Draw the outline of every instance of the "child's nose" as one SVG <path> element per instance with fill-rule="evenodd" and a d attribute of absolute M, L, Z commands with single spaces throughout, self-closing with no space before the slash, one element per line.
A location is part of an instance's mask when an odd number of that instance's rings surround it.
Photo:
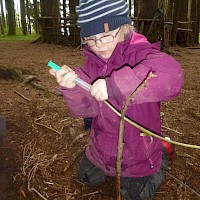
<path fill-rule="evenodd" d="M 102 44 L 101 40 L 97 39 L 96 42 L 96 46 L 99 47 L 103 46 L 103 42 Z"/>

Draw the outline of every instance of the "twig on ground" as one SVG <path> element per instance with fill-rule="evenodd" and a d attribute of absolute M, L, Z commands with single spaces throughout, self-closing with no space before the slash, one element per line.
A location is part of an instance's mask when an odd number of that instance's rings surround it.
<path fill-rule="evenodd" d="M 15 90 L 14 91 L 14 92 L 24 99 L 28 101 L 32 101 L 32 100 L 26 97 L 22 94 Z"/>
<path fill-rule="evenodd" d="M 40 122 L 37 122 L 45 117 L 45 114 L 42 115 L 42 116 L 34 119 L 34 124 L 36 124 L 40 126 L 42 126 L 54 132 L 59 134 L 59 135 L 63 134 L 61 132 L 54 129 L 46 125 L 39 123 Z"/>
<path fill-rule="evenodd" d="M 35 88 L 46 92 L 51 93 L 57 96 L 61 96 L 61 92 L 60 94 L 56 89 L 56 91 L 49 89 L 39 84 L 31 82 L 28 83 Z"/>
<path fill-rule="evenodd" d="M 88 196 L 100 193 L 99 191 L 97 191 L 90 193 L 81 195 L 81 197 L 85 197 Z"/>
<path fill-rule="evenodd" d="M 176 153 L 177 156 L 186 157 L 187 158 L 196 159 L 194 157 L 190 155 L 185 153 L 184 155 L 182 154 L 180 154 Z"/>
<path fill-rule="evenodd" d="M 177 178 L 173 175 L 166 171 L 165 171 L 167 175 L 168 175 L 172 178 L 178 182 L 182 185 L 185 185 L 185 188 L 189 189 L 191 191 L 199 197 L 200 197 L 200 194 L 193 189 L 189 186 L 188 187 L 187 183 L 184 183 Z"/>
<path fill-rule="evenodd" d="M 22 81 L 24 85 L 28 83 L 29 84 L 33 87 L 40 90 L 51 93 L 57 96 L 61 96 L 61 95 L 58 91 L 54 91 L 41 85 L 32 81 L 37 80 L 37 77 L 35 75 L 31 75 L 23 74 L 22 70 L 18 68 L 12 68 L 14 69 L 10 69 L 10 72 L 14 78 Z"/>
<path fill-rule="evenodd" d="M 33 191 L 44 200 L 49 200 L 46 198 L 34 188 L 28 188 L 29 191 Z"/>
<path fill-rule="evenodd" d="M 35 176 L 38 171 L 39 171 L 43 174 L 42 175 L 46 174 L 46 169 L 48 166 L 56 160 L 58 155 L 56 154 L 52 156 L 46 155 L 46 153 L 44 152 L 37 152 L 40 151 L 36 149 L 36 143 L 30 142 L 25 147 L 23 151 L 23 160 L 22 173 L 27 180 L 28 184 L 28 189 L 29 191 L 33 191 L 38 195 L 44 200 L 47 200 L 40 192 L 33 187 L 31 187 L 31 184 L 33 180 L 37 178 Z M 43 172 L 44 170 L 45 172 Z"/>
<path fill-rule="evenodd" d="M 66 187 L 65 190 L 65 199 L 67 200 L 74 199 L 73 196 L 75 196 L 77 194 L 77 190 L 74 191 L 74 193 L 70 193 L 66 191 Z"/>
<path fill-rule="evenodd" d="M 25 84 L 29 83 L 34 80 L 38 78 L 34 75 L 26 75 L 28 76 L 24 76 L 23 81 L 24 86 Z"/>
<path fill-rule="evenodd" d="M 183 133 L 177 131 L 168 127 L 162 125 L 162 128 L 166 129 L 173 132 L 177 133 L 181 135 L 183 135 Z"/>

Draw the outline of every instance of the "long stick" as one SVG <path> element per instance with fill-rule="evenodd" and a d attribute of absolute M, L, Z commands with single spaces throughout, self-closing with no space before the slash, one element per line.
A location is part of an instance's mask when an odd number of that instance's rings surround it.
<path fill-rule="evenodd" d="M 117 178 L 117 200 L 121 200 L 120 190 L 121 186 L 121 180 L 120 182 L 121 173 L 122 159 L 123 145 L 124 127 L 125 114 L 128 107 L 129 103 L 134 97 L 144 86 L 148 79 L 152 76 L 152 72 L 150 72 L 147 77 L 136 89 L 128 98 L 125 104 L 122 109 L 121 114 L 122 112 L 121 117 L 119 131 L 118 145 L 117 160 L 116 166 Z"/>
<path fill-rule="evenodd" d="M 196 149 L 200 149 L 200 146 L 196 145 L 187 144 L 171 140 L 165 139 L 164 137 L 160 136 L 155 133 L 152 132 L 148 130 L 142 126 L 126 117 L 124 117 L 124 120 L 131 124 L 143 132 L 149 135 L 164 141 L 166 141 L 173 144 L 185 147 Z M 121 117 L 121 113 L 112 106 L 108 101 L 104 101 L 105 104 L 119 116 Z"/>

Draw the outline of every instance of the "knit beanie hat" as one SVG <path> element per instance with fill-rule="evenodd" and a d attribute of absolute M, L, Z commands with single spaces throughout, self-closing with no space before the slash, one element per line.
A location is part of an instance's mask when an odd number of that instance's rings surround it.
<path fill-rule="evenodd" d="M 78 17 L 77 22 L 77 26 L 81 29 L 80 31 L 80 35 L 83 39 L 83 37 L 87 37 L 101 33 L 110 31 L 114 30 L 122 25 L 131 23 L 131 20 L 128 15 L 129 15 L 129 9 L 127 4 L 125 0 L 80 0 L 80 4 L 76 8 L 76 12 Z"/>

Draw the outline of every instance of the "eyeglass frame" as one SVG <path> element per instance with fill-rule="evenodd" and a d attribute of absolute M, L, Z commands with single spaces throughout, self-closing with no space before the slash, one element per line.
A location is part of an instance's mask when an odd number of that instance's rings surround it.
<path fill-rule="evenodd" d="M 87 45 L 90 47 L 92 47 L 96 45 L 96 41 L 100 41 L 102 44 L 107 44 L 113 42 L 114 40 L 118 35 L 121 29 L 121 25 L 119 28 L 119 29 L 115 34 L 115 35 L 110 34 L 108 35 L 103 36 L 98 39 L 86 39 L 82 38 L 82 44 Z M 106 42 L 107 43 L 102 42 L 102 38 L 109 37 L 111 36 L 112 37 L 112 41 Z M 88 45 L 88 40 L 94 41 L 94 45 Z"/>

